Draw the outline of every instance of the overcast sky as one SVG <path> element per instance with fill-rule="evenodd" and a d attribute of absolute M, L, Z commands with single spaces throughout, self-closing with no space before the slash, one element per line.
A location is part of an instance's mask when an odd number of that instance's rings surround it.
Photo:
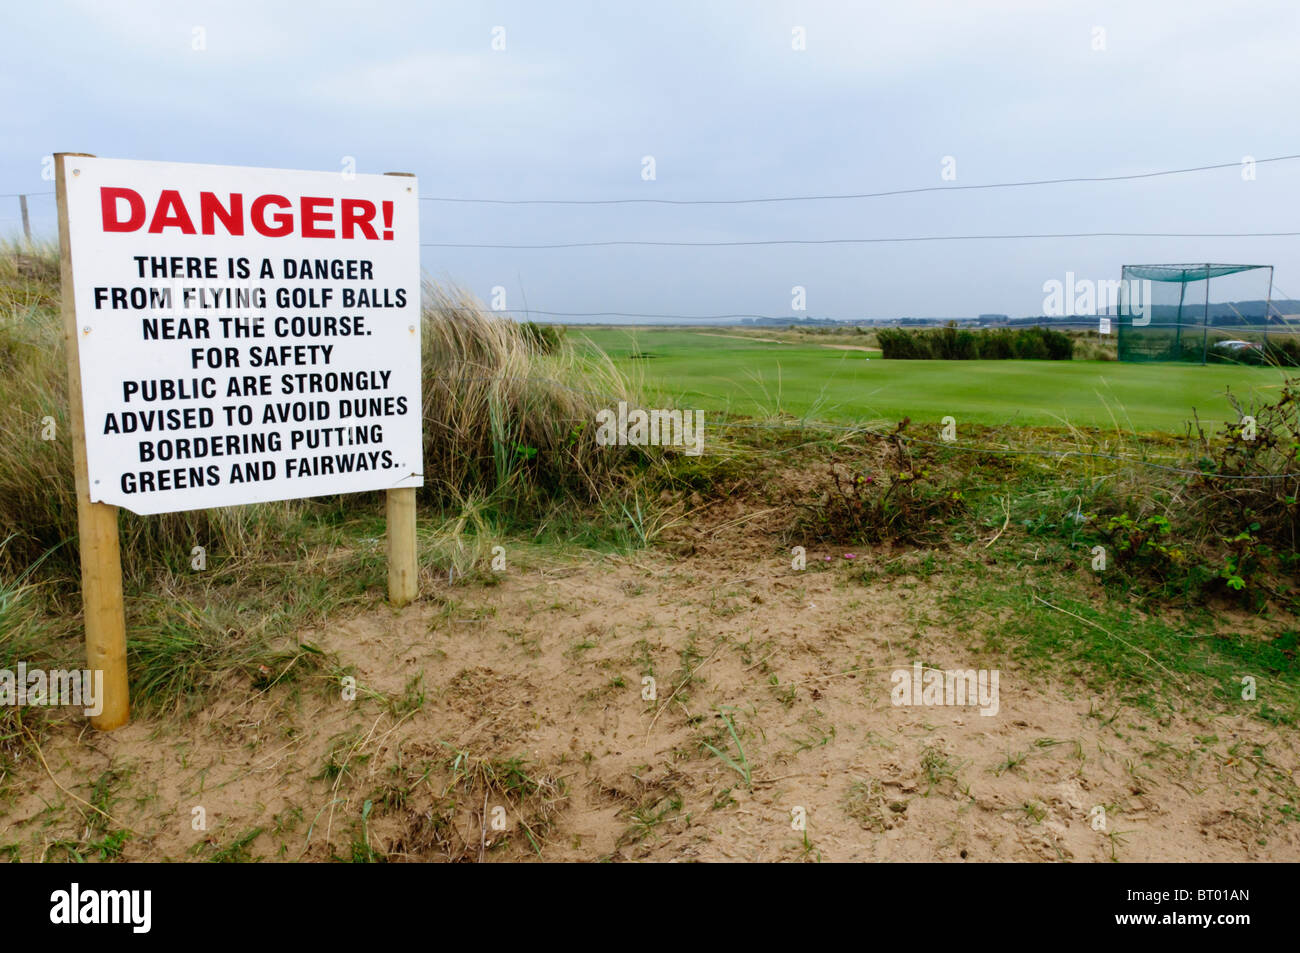
<path fill-rule="evenodd" d="M 872 2 L 440 3 L 102 2 L 7 5 L 0 76 L 0 193 L 49 191 L 41 158 L 57 150 L 113 157 L 330 170 L 354 156 L 358 172 L 414 171 L 424 196 L 518 199 L 727 198 L 854 192 L 1064 177 L 1120 175 L 1299 153 L 1300 3 L 1276 2 L 973 0 L 969 2 Z M 503 285 L 509 307 L 558 311 L 791 314 L 791 287 L 807 288 L 807 314 L 840 318 L 1039 313 L 1048 279 L 1114 279 L 1125 262 L 1245 261 L 1275 264 L 1278 289 L 1300 298 L 1300 238 L 1160 239 L 1092 238 L 724 248 L 621 247 L 553 250 L 423 249 L 424 268 L 486 297 Z M 497 206 L 424 201 L 421 230 L 424 242 L 517 243 L 617 239 L 731 241 L 1015 233 L 1300 231 L 1300 160 L 1259 165 L 1253 182 L 1235 168 L 1145 180 L 818 202 L 720 206 Z M 53 198 L 31 199 L 35 230 L 54 235 Z M 2 198 L 0 234 L 19 229 L 17 199 Z M 655 180 L 643 180 L 644 156 L 655 157 Z M 940 178 L 947 156 L 955 160 L 956 181 Z M 792 49 L 800 27 L 807 49 Z"/>

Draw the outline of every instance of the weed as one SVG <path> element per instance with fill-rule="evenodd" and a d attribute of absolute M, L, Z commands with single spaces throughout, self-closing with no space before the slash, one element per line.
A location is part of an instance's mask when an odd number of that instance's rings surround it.
<path fill-rule="evenodd" d="M 752 791 L 752 772 L 742 744 L 731 717 L 727 714 L 728 708 L 718 709 L 718 716 L 723 722 L 735 746 L 737 754 L 733 758 L 729 750 L 725 751 L 705 741 L 701 742 L 702 746 L 710 752 L 724 764 L 740 775 L 746 787 Z"/>

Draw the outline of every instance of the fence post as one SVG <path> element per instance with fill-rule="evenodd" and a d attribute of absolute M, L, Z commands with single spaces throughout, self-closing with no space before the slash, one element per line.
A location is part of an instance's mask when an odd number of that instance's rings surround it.
<path fill-rule="evenodd" d="M 101 714 L 90 717 L 93 728 L 107 732 L 128 723 L 130 717 L 125 624 L 117 507 L 90 501 L 79 352 L 81 336 L 76 311 L 70 241 L 65 158 L 94 157 L 78 153 L 55 153 L 55 161 L 58 225 L 60 246 L 61 306 L 64 325 L 69 388 L 69 420 L 73 451 L 87 664 L 92 673 L 103 672 Z"/>
<path fill-rule="evenodd" d="M 28 207 L 26 193 L 18 195 L 20 207 L 22 224 L 25 240 L 29 246 L 31 243 L 31 231 Z"/>
<path fill-rule="evenodd" d="M 389 601 L 395 607 L 403 607 L 418 598 L 418 572 L 416 522 L 416 487 L 393 488 L 386 491 L 386 525 Z M 413 177 L 412 173 L 391 172 L 387 175 Z M 422 413 L 423 407 L 417 407 L 417 412 Z"/>

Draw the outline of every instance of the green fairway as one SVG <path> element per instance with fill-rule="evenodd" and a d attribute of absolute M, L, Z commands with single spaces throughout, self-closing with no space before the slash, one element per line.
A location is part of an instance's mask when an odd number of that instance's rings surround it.
<path fill-rule="evenodd" d="M 846 350 L 809 343 L 784 344 L 738 339 L 736 330 L 723 327 L 704 330 L 672 328 L 570 328 L 570 337 L 579 348 L 593 344 L 608 352 L 619 366 L 642 376 L 649 388 L 685 406 L 761 417 L 779 411 L 826 422 L 912 419 L 930 423 L 950 414 L 960 421 L 992 425 L 1016 422 L 1031 425 L 1121 426 L 1124 430 L 1181 432 L 1195 410 L 1206 424 L 1236 418 L 1224 396 L 1228 388 L 1244 402 L 1274 395 L 1284 375 L 1269 368 L 1073 361 L 885 361 L 874 351 Z M 827 344 L 858 344 L 856 336 L 827 336 Z"/>

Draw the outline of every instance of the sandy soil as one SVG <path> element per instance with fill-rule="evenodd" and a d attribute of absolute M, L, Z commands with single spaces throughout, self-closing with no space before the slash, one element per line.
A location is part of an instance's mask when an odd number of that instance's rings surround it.
<path fill-rule="evenodd" d="M 32 860 L 86 828 L 93 783 L 112 771 L 111 825 L 130 829 L 126 859 L 207 858 L 248 834 L 247 855 L 270 859 L 351 859 L 372 850 L 393 860 L 595 860 L 1059 861 L 1300 860 L 1300 825 L 1276 820 L 1282 783 L 1245 754 L 1260 745 L 1295 778 L 1296 739 L 1257 720 L 1190 713 L 1160 720 L 1002 666 L 999 714 L 985 718 L 975 708 L 893 706 L 889 673 L 912 664 L 905 647 L 920 636 L 931 664 L 969 668 L 972 634 L 928 626 L 926 608 L 943 595 L 933 579 L 864 585 L 849 581 L 841 551 L 809 551 L 807 570 L 797 573 L 768 525 L 780 514 L 722 502 L 659 550 L 629 558 L 583 557 L 563 566 L 517 565 L 486 581 L 424 580 L 425 600 L 399 613 L 382 608 L 300 635 L 339 656 L 360 682 L 357 700 L 343 701 L 335 673 L 260 693 L 243 684 L 189 720 L 147 719 L 105 736 L 66 728 L 47 736 L 42 752 L 60 788 L 38 763 L 22 767 L 22 794 L 5 808 L 3 840 Z M 511 758 L 524 759 L 527 781 L 512 781 Z M 1104 831 L 1089 821 L 1098 805 L 1107 811 Z M 645 676 L 655 678 L 655 699 L 643 699 Z M 742 758 L 723 717 L 741 738 Z M 207 829 L 194 830 L 200 806 Z"/>

